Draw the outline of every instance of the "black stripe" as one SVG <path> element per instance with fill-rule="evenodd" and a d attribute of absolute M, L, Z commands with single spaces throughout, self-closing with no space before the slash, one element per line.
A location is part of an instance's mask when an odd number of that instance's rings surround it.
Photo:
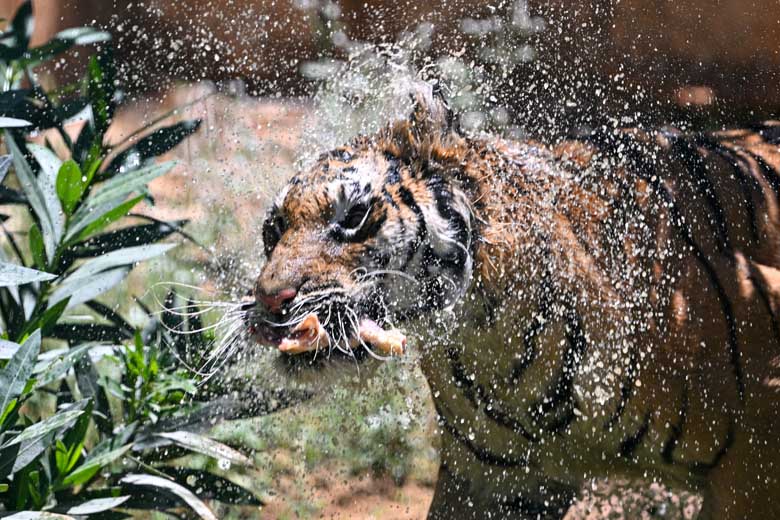
<path fill-rule="evenodd" d="M 605 430 L 611 430 L 617 423 L 625 411 L 628 402 L 633 394 L 636 383 L 636 379 L 638 374 L 638 364 L 635 345 L 631 343 L 628 355 L 629 356 L 628 365 L 625 378 L 621 381 L 620 396 L 620 400 L 616 409 L 604 427 Z"/>
<path fill-rule="evenodd" d="M 741 353 L 739 347 L 736 322 L 731 302 L 717 275 L 714 268 L 698 245 L 693 239 L 688 229 L 683 226 L 683 220 L 672 200 L 671 194 L 667 191 L 665 193 L 671 216 L 680 234 L 693 251 L 697 260 L 705 270 L 711 284 L 715 289 L 727 327 L 728 335 L 728 342 L 730 359 L 740 402 L 744 402 L 745 388 L 741 363 Z"/>
<path fill-rule="evenodd" d="M 455 239 L 462 247 L 453 246 L 451 253 L 448 257 L 442 259 L 445 265 L 454 271 L 461 277 L 468 258 L 467 248 L 469 241 L 468 228 L 466 223 L 462 216 L 453 209 L 454 202 L 451 187 L 446 184 L 444 180 L 437 176 L 433 176 L 427 181 L 427 186 L 431 191 L 436 202 L 436 208 L 441 217 L 447 221 L 455 232 Z"/>
<path fill-rule="evenodd" d="M 391 161 L 385 176 L 387 184 L 391 185 L 400 183 L 401 179 L 400 167 L 397 160 L 393 159 Z"/>
<path fill-rule="evenodd" d="M 436 402 L 434 403 L 438 418 L 438 424 L 446 430 L 454 438 L 461 444 L 467 448 L 479 461 L 487 465 L 508 468 L 528 466 L 528 460 L 524 457 L 512 457 L 505 454 L 496 454 L 486 449 L 479 447 L 468 438 L 468 436 L 459 430 L 452 424 L 447 419 L 444 413 L 449 411 L 444 404 Z"/>
<path fill-rule="evenodd" d="M 566 338 L 568 347 L 565 353 L 561 370 L 554 384 L 549 387 L 543 399 L 530 407 L 529 413 L 536 424 L 540 423 L 552 412 L 561 407 L 565 407 L 562 415 L 559 413 L 543 427 L 547 430 L 553 432 L 559 432 L 566 428 L 575 417 L 572 395 L 573 382 L 587 347 L 587 340 L 582 329 L 580 318 L 572 307 L 567 313 L 566 320 Z"/>
<path fill-rule="evenodd" d="M 706 463 L 697 462 L 691 465 L 691 471 L 699 473 L 705 473 L 719 465 L 722 459 L 734 444 L 735 438 L 735 431 L 733 422 L 731 420 L 726 434 L 726 438 L 720 443 L 721 447 L 710 462 Z"/>
<path fill-rule="evenodd" d="M 777 197 L 780 198 L 780 177 L 777 170 L 767 163 L 765 159 L 761 155 L 745 149 L 745 153 L 755 160 L 762 172 L 762 173 L 772 187 Z"/>
<path fill-rule="evenodd" d="M 674 463 L 674 451 L 683 435 L 689 407 L 689 392 L 688 383 L 684 381 L 681 406 L 678 415 L 679 419 L 677 423 L 671 425 L 671 432 L 661 451 L 662 458 L 666 463 L 670 464 Z"/>
<path fill-rule="evenodd" d="M 711 224 L 720 239 L 716 245 L 720 249 L 732 250 L 728 231 L 728 227 L 722 207 L 719 201 L 717 193 L 712 182 L 709 178 L 707 169 L 703 159 L 693 143 L 686 139 L 681 138 L 675 141 L 671 151 L 679 153 L 684 164 L 689 172 L 695 176 L 695 185 L 699 192 L 704 196 L 705 200 L 711 211 Z"/>
<path fill-rule="evenodd" d="M 633 458 L 636 451 L 643 441 L 647 434 L 650 426 L 651 412 L 647 412 L 644 417 L 642 424 L 636 432 L 622 441 L 619 448 L 619 456 L 626 458 Z"/>
<path fill-rule="evenodd" d="M 766 142 L 773 144 L 780 144 L 780 124 L 774 123 L 760 123 L 749 126 L 751 129 L 759 133 Z"/>
<path fill-rule="evenodd" d="M 620 139 L 626 148 L 625 154 L 641 175 L 662 198 L 670 213 L 672 224 L 683 239 L 694 251 L 696 259 L 705 270 L 710 281 L 717 293 L 722 313 L 727 324 L 729 339 L 729 353 L 740 401 L 744 403 L 744 384 L 741 363 L 741 356 L 738 343 L 736 322 L 730 300 L 718 278 L 714 268 L 693 238 L 690 230 L 685 226 L 685 222 L 668 187 L 656 173 L 655 165 L 636 148 L 631 140 L 627 140 L 628 136 L 621 134 Z M 591 140 L 598 145 L 610 144 L 608 135 L 600 134 L 595 134 Z"/>
<path fill-rule="evenodd" d="M 417 235 L 410 245 L 410 249 L 404 262 L 401 268 L 402 271 L 406 271 L 406 268 L 415 256 L 420 246 L 424 242 L 427 232 L 424 216 L 423 212 L 417 204 L 412 193 L 405 186 L 399 186 L 399 194 L 401 201 L 413 211 L 417 218 Z"/>
<path fill-rule="evenodd" d="M 546 273 L 543 277 L 540 285 L 539 292 L 541 298 L 531 323 L 526 329 L 523 334 L 524 351 L 522 356 L 513 360 L 513 364 L 509 379 L 512 384 L 516 384 L 522 377 L 525 372 L 537 358 L 538 352 L 536 340 L 552 317 L 552 311 L 553 291 L 549 273 Z"/>
<path fill-rule="evenodd" d="M 765 289 L 766 285 L 765 279 L 761 273 L 752 262 L 748 262 L 750 279 L 760 298 L 771 320 L 771 325 L 776 342 L 780 345 L 780 326 L 770 300 L 769 295 Z"/>
<path fill-rule="evenodd" d="M 761 190 L 761 185 L 753 176 L 750 172 L 750 166 L 745 161 L 735 157 L 729 149 L 710 135 L 702 135 L 698 142 L 699 144 L 718 156 L 728 164 L 732 166 L 736 179 L 740 186 L 743 196 L 741 200 L 749 214 L 750 230 L 753 240 L 757 242 L 759 238 L 753 193 L 748 183 L 752 181 Z M 748 172 L 746 175 L 745 168 Z"/>
<path fill-rule="evenodd" d="M 459 356 L 458 350 L 451 346 L 447 351 L 448 358 L 450 362 L 452 378 L 458 388 L 462 389 L 464 395 L 471 404 L 475 410 L 482 410 L 486 416 L 501 426 L 517 433 L 530 442 L 538 442 L 538 437 L 529 431 L 521 422 L 504 411 L 501 402 L 497 399 L 480 384 L 475 385 L 472 379 L 468 377 Z M 482 401 L 485 406 L 480 406 Z"/>

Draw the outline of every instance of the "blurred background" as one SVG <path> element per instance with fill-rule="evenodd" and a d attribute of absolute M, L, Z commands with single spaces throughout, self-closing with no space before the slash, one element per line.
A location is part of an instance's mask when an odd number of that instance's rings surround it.
<path fill-rule="evenodd" d="M 174 171 L 151 184 L 155 202 L 141 211 L 158 219 L 189 219 L 188 232 L 208 246 L 208 251 L 184 246 L 133 271 L 128 284 L 104 297 L 131 314 L 130 299 L 150 300 L 148 288 L 158 281 L 187 283 L 237 296 L 250 287 L 263 259 L 259 230 L 266 204 L 278 187 L 310 158 L 360 132 L 369 132 L 404 110 L 394 102 L 397 81 L 417 77 L 440 79 L 445 83 L 462 127 L 468 132 L 495 131 L 515 137 L 535 136 L 551 141 L 601 125 L 672 125 L 688 130 L 731 126 L 780 117 L 780 4 L 775 0 L 431 0 L 424 2 L 388 0 L 32 0 L 36 19 L 32 45 L 44 43 L 63 28 L 90 25 L 111 32 L 123 100 L 110 131 L 117 142 L 139 126 L 199 118 L 204 121 L 198 133 L 168 155 L 181 161 Z M 368 386 L 349 377 L 326 394 L 275 414 L 224 423 L 211 432 L 225 442 L 252 451 L 257 471 L 232 476 L 268 502 L 264 509 L 231 507 L 218 512 L 225 518 L 424 518 L 436 478 L 435 418 L 423 378 L 412 363 L 387 365 Z M 673 493 L 655 484 L 593 481 L 568 518 L 694 518 L 699 506 L 698 497 Z M 80 77 L 89 52 L 81 49 L 37 71 L 45 84 L 60 86 Z M 241 375 L 268 386 L 264 367 L 249 365 Z M 0 17 L 10 20 L 21 0 L 0 0 Z"/>

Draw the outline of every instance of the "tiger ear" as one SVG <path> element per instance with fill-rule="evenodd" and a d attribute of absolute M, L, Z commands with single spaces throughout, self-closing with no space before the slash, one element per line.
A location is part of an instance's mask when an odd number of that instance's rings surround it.
<path fill-rule="evenodd" d="M 397 121 L 390 126 L 390 134 L 394 151 L 398 154 L 414 159 L 420 158 L 424 159 L 428 157 L 433 147 L 447 140 L 449 136 L 455 133 L 453 113 L 444 97 L 440 87 L 426 82 L 416 82 L 411 88 L 409 93 L 412 103 L 412 110 L 408 119 Z"/>
<path fill-rule="evenodd" d="M 425 82 L 419 82 L 413 85 L 410 93 L 413 109 L 409 119 L 413 131 L 421 137 L 426 136 L 434 136 L 443 137 L 454 130 L 453 126 L 454 116 L 452 111 L 442 92 L 442 87 L 440 83 L 433 84 Z"/>

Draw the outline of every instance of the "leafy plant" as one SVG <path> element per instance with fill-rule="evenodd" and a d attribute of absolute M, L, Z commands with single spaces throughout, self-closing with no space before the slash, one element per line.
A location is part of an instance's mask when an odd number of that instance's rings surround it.
<path fill-rule="evenodd" d="M 8 154 L 0 158 L 0 207 L 19 207 L 30 221 L 27 233 L 13 232 L 4 226 L 10 215 L 0 214 L 0 368 L 0 503 L 3 511 L 46 511 L 81 517 L 129 508 L 169 509 L 185 505 L 203 518 L 215 518 L 208 506 L 187 488 L 190 481 L 214 483 L 210 498 L 260 504 L 250 493 L 236 493 L 237 486 L 217 475 L 170 466 L 171 459 L 192 451 L 239 466 L 252 466 L 251 459 L 195 431 L 198 423 L 214 416 L 213 404 L 196 399 L 198 377 L 183 368 L 181 361 L 209 341 L 198 332 L 183 338 L 170 333 L 170 329 L 198 331 L 197 315 L 180 317 L 174 327 L 153 316 L 141 331 L 96 298 L 122 282 L 135 264 L 163 254 L 177 244 L 157 242 L 181 231 L 186 222 L 151 221 L 127 225 L 132 209 L 143 200 L 153 203 L 147 183 L 171 170 L 174 164 L 154 161 L 197 130 L 201 121 L 186 121 L 154 129 L 146 127 L 132 134 L 133 142 L 108 143 L 105 137 L 123 95 L 116 85 L 109 35 L 90 28 L 68 29 L 40 47 L 29 47 L 33 8 L 28 0 L 21 7 L 0 38 L 0 127 Z M 76 45 L 96 45 L 83 81 L 54 90 L 45 90 L 37 79 L 36 66 Z M 75 319 L 75 310 L 88 311 L 94 319 L 87 323 Z M 86 121 L 74 136 L 73 119 Z"/>

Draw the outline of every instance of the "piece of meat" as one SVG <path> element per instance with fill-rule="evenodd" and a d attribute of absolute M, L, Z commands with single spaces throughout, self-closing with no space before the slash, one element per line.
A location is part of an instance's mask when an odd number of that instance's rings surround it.
<path fill-rule="evenodd" d="M 278 347 L 280 351 L 289 354 L 298 354 L 326 348 L 330 346 L 330 337 L 314 313 L 308 315 L 292 329 L 291 335 L 283 339 Z M 401 355 L 405 352 L 406 340 L 405 335 L 397 329 L 385 330 L 373 321 L 368 319 L 362 319 L 359 324 L 358 337 L 349 342 L 352 349 L 358 347 L 361 341 L 369 345 L 380 355 Z"/>

